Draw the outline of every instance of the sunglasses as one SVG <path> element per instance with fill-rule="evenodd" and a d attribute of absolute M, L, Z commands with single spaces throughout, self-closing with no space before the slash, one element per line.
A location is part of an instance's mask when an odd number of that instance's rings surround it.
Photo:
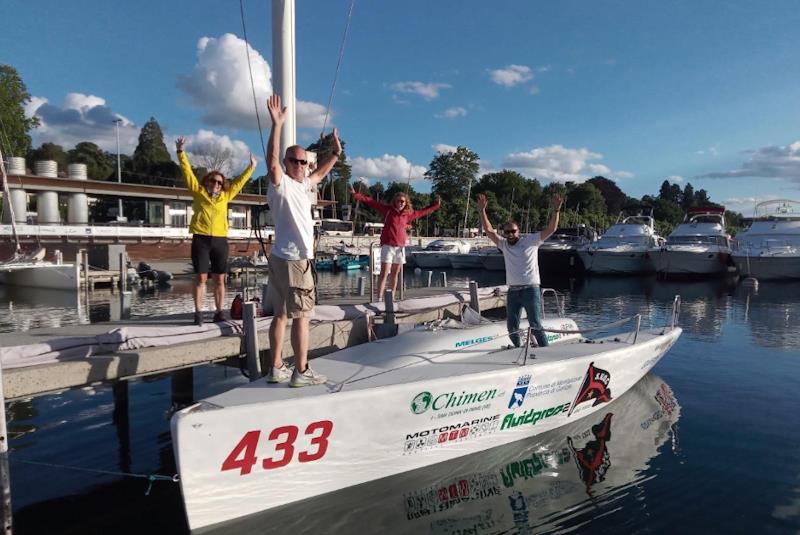
<path fill-rule="evenodd" d="M 309 164 L 307 160 L 299 159 L 292 157 L 288 157 L 287 160 L 294 164 L 305 165 Z"/>
<path fill-rule="evenodd" d="M 215 180 L 211 180 L 207 183 L 213 186 L 223 186 L 224 182 L 222 181 Z"/>

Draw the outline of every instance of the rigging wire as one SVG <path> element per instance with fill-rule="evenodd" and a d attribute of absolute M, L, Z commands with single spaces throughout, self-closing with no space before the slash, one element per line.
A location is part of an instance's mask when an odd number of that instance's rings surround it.
<path fill-rule="evenodd" d="M 351 0 L 350 6 L 348 12 L 347 20 L 340 47 L 339 55 L 335 72 L 325 116 L 321 132 L 323 136 L 326 127 L 330 112 L 337 82 L 343 57 L 347 37 L 352 17 L 355 0 Z"/>
<path fill-rule="evenodd" d="M 251 87 L 252 91 L 254 105 L 259 133 L 262 151 L 264 158 L 265 166 L 267 161 L 267 157 L 263 133 L 257 101 L 257 99 L 250 57 L 250 46 L 247 36 L 244 9 L 244 0 L 240 0 L 240 14 L 244 38 L 246 47 L 245 49 Z M 261 182 L 259 179 L 258 184 L 258 194 L 261 195 Z"/>

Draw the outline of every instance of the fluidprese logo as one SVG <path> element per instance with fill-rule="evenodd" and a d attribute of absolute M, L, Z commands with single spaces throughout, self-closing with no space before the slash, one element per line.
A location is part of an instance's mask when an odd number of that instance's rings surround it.
<path fill-rule="evenodd" d="M 497 389 L 489 389 L 481 391 L 471 392 L 464 391 L 458 392 L 450 392 L 439 394 L 434 394 L 427 391 L 419 393 L 412 399 L 410 407 L 413 414 L 422 414 L 429 410 L 437 411 L 456 408 L 480 403 L 494 399 L 497 395 Z"/>

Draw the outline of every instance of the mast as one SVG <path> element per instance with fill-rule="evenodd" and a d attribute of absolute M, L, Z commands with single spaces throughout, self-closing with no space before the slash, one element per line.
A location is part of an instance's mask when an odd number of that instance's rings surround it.
<path fill-rule="evenodd" d="M 296 144 L 296 95 L 295 84 L 296 80 L 295 57 L 295 0 L 272 0 L 272 45 L 273 91 L 281 96 L 283 104 L 288 110 L 281 134 L 280 145 L 281 158 L 288 147 Z"/>
<path fill-rule="evenodd" d="M 15 245 L 15 251 L 14 256 L 17 257 L 21 249 L 16 227 L 16 219 L 10 196 L 10 190 L 9 190 L 4 158 L 0 148 L 0 174 L 2 177 L 2 183 L 4 203 L 8 208 L 10 216 L 10 222 Z"/>

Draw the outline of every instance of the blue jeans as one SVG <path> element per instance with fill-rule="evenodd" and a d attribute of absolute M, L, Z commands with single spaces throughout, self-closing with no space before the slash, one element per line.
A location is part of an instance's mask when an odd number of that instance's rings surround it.
<path fill-rule="evenodd" d="M 518 332 L 520 323 L 522 309 L 524 308 L 527 314 L 529 324 L 533 330 L 534 337 L 540 347 L 544 347 L 548 345 L 547 339 L 541 325 L 541 294 L 539 286 L 533 286 L 516 289 L 510 289 L 507 294 L 507 325 L 510 339 L 515 347 L 520 347 L 521 343 L 520 336 Z"/>

